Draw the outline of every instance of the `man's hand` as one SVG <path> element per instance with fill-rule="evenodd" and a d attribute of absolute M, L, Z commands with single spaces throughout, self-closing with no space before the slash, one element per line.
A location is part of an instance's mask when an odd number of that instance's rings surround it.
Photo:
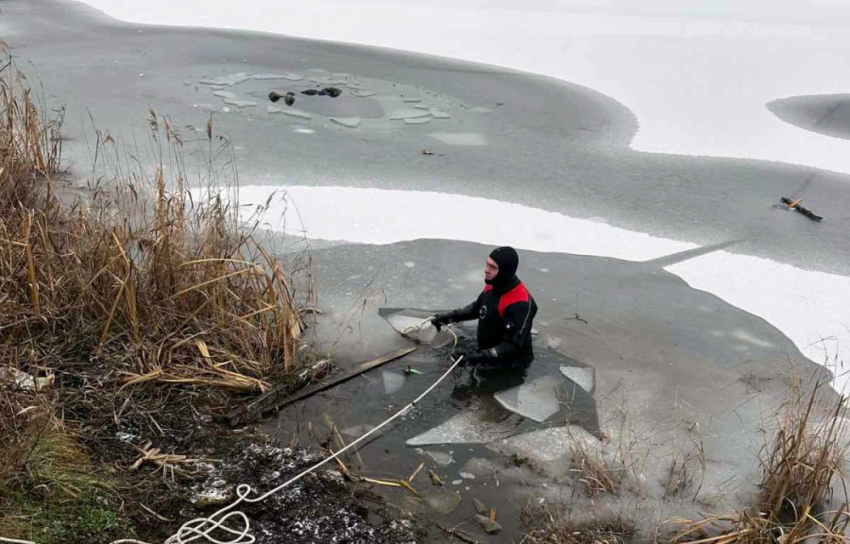
<path fill-rule="evenodd" d="M 459 357 L 463 357 L 463 363 L 467 363 L 472 364 L 484 361 L 488 358 L 485 352 L 479 351 L 469 351 L 462 347 L 458 347 L 452 353 L 453 360 L 457 360 Z"/>
<path fill-rule="evenodd" d="M 438 332 L 442 330 L 442 326 L 450 324 L 452 321 L 452 313 L 436 314 L 432 319 L 433 326 L 435 327 Z"/>
<path fill-rule="evenodd" d="M 461 347 L 457 347 L 452 351 L 451 355 L 452 359 L 456 360 L 461 357 L 464 357 L 465 362 L 468 355 L 468 351 L 465 348 Z"/>

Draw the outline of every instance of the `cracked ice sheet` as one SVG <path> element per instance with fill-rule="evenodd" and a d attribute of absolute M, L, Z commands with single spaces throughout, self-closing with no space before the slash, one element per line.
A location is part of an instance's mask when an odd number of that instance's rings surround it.
<path fill-rule="evenodd" d="M 256 101 L 236 99 L 230 98 L 225 98 L 224 102 L 229 105 L 232 105 L 239 108 L 248 107 L 257 107 L 257 103 Z"/>
<path fill-rule="evenodd" d="M 420 118 L 425 117 L 429 117 L 430 115 L 429 111 L 415 108 L 400 108 L 395 110 L 394 110 L 390 117 L 391 120 L 404 120 Z"/>
<path fill-rule="evenodd" d="M 230 75 L 214 77 L 207 77 L 200 80 L 200 83 L 204 85 L 215 85 L 232 86 L 246 81 L 252 77 L 248 74 L 243 72 Z"/>
<path fill-rule="evenodd" d="M 602 444 L 594 436 L 584 429 L 578 426 L 570 426 L 538 430 L 504 439 L 491 444 L 488 448 L 504 455 L 510 455 L 515 454 L 519 457 L 540 463 L 545 463 L 561 459 L 571 454 L 573 446 L 577 441 L 581 441 L 590 452 L 602 452 Z"/>
<path fill-rule="evenodd" d="M 557 391 L 564 386 L 563 379 L 557 376 L 544 376 L 531 382 L 495 394 L 494 398 L 507 410 L 541 423 L 559 411 L 560 407 Z"/>
<path fill-rule="evenodd" d="M 495 422 L 484 419 L 481 412 L 473 410 L 469 410 L 451 418 L 447 421 L 413 438 L 407 440 L 406 444 L 410 446 L 421 446 L 443 444 L 470 444 L 487 443 L 506 437 L 514 430 L 516 424 L 509 421 Z"/>
<path fill-rule="evenodd" d="M 347 128 L 358 128 L 361 122 L 361 117 L 349 117 L 345 118 L 337 117 L 330 117 L 329 121 Z"/>
<path fill-rule="evenodd" d="M 312 119 L 312 115 L 304 111 L 293 108 L 284 109 L 276 106 L 268 105 L 267 108 L 267 112 L 270 114 L 283 114 L 287 116 L 294 117 L 301 119 Z"/>
<path fill-rule="evenodd" d="M 641 126 L 631 145 L 637 151 L 748 158 L 796 163 L 850 173 L 847 142 L 800 130 L 770 115 L 763 105 L 777 97 L 830 92 L 850 87 L 850 71 L 833 69 L 844 65 L 849 33 L 842 31 L 850 17 L 847 1 L 825 0 L 810 2 L 743 0 L 736 2 L 693 2 L 656 1 L 637 12 L 633 1 L 602 2 L 536 0 L 520 3 L 505 0 L 449 2 L 445 0 L 388 3 L 372 1 L 342 3 L 329 0 L 302 3 L 292 10 L 251 9 L 269 4 L 268 0 L 252 0 L 236 11 L 229 2 L 154 0 L 85 0 L 116 18 L 143 23 L 247 29 L 346 43 L 356 43 L 474 61 L 557 78 L 596 90 L 629 107 Z M 453 39 L 434 39 L 433 28 L 440 28 L 441 34 Z M 596 10 L 577 9 L 597 4 L 608 4 Z M 740 77 L 757 71 L 759 78 Z"/>
<path fill-rule="evenodd" d="M 417 448 L 417 453 L 428 456 L 436 462 L 439 466 L 444 467 L 448 466 L 454 462 L 453 456 L 451 451 L 447 453 L 441 451 L 433 450 L 424 450 Z"/>
<path fill-rule="evenodd" d="M 594 385 L 594 370 L 591 368 L 560 366 L 560 373 L 576 384 L 588 393 L 592 393 Z"/>
<path fill-rule="evenodd" d="M 436 330 L 432 325 L 428 324 L 422 326 L 423 318 L 396 313 L 384 317 L 396 331 L 409 337 L 414 338 L 424 344 L 430 344 L 436 334 Z M 409 328 L 411 332 L 404 332 Z M 412 330 L 415 328 L 420 328 L 417 330 Z"/>
<path fill-rule="evenodd" d="M 252 77 L 256 80 L 268 80 L 285 79 L 291 81 L 299 81 L 303 79 L 303 76 L 293 73 L 288 72 L 283 74 L 256 74 Z"/>
<path fill-rule="evenodd" d="M 487 141 L 483 134 L 477 133 L 441 133 L 429 133 L 428 136 L 448 145 L 463 146 L 487 146 Z M 431 115 L 427 111 L 426 114 Z"/>

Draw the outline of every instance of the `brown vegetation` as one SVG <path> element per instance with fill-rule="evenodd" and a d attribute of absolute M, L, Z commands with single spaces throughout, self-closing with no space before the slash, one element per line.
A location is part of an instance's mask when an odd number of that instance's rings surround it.
<path fill-rule="evenodd" d="M 173 460 L 175 443 L 190 447 L 180 430 L 192 429 L 199 410 L 223 410 L 234 393 L 263 391 L 295 370 L 303 358 L 303 325 L 289 275 L 275 257 L 254 240 L 252 229 L 240 224 L 236 209 L 212 189 L 216 159 L 230 144 L 214 136 L 212 122 L 206 126 L 206 172 L 198 177 L 210 196 L 204 199 L 187 189 L 182 137 L 167 120 L 150 112 L 151 141 L 160 160 L 152 172 L 145 172 L 144 161 L 121 157 L 115 140 L 98 132 L 93 159 L 111 169 L 111 175 L 94 178 L 84 198 L 68 204 L 61 173 L 61 118 L 45 120 L 22 76 L 9 61 L 0 69 L 0 436 L 0 535 L 50 542 L 86 542 L 118 530 L 116 508 L 124 508 L 106 474 L 133 474 L 145 485 L 143 470 L 156 470 L 156 463 L 133 473 L 132 461 L 139 458 L 139 445 L 115 440 L 120 429 L 130 427 L 142 438 L 155 437 L 142 454 L 153 460 L 151 451 Z M 9 376 L 48 376 L 49 388 L 22 387 Z"/>
<path fill-rule="evenodd" d="M 826 387 L 820 380 L 806 391 L 800 379 L 796 378 L 795 383 L 777 415 L 778 424 L 772 436 L 762 449 L 760 456 L 762 475 L 758 505 L 746 511 L 726 515 L 710 516 L 698 521 L 677 520 L 676 524 L 682 527 L 672 540 L 676 543 L 695 542 L 710 544 L 750 544 L 773 543 L 792 544 L 810 539 L 814 542 L 848 542 L 845 533 L 850 522 L 847 504 L 843 504 L 835 511 L 827 511 L 826 501 L 830 497 L 834 483 L 838 480 L 843 486 L 841 467 L 848 451 L 844 431 L 844 397 L 824 405 L 819 401 L 821 389 Z"/>

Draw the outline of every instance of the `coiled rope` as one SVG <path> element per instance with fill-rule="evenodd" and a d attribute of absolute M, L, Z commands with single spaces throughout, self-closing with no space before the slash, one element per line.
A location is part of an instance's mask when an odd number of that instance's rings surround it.
<path fill-rule="evenodd" d="M 271 490 L 255 498 L 248 496 L 255 491 L 249 484 L 240 484 L 236 490 L 237 498 L 229 505 L 224 507 L 207 517 L 199 517 L 184 523 L 177 532 L 166 540 L 164 544 L 185 544 L 198 541 L 210 544 L 253 544 L 257 540 L 251 533 L 250 520 L 244 512 L 234 509 L 241 503 L 251 504 L 260 502 L 284 489 L 338 457 L 406 413 L 426 396 L 452 372 L 462 361 L 464 357 L 460 355 L 453 363 L 433 384 L 415 399 L 382 423 L 323 460 L 303 471 Z M 0 537 L 0 542 L 11 544 L 37 544 L 31 541 Z M 133 539 L 119 539 L 110 544 L 151 544 L 144 541 Z M 409 327 L 404 331 L 416 332 L 434 319 L 429 317 L 418 325 Z M 228 541 L 213 537 L 212 533 L 217 530 L 232 536 Z M 453 337 L 456 348 L 458 340 L 457 333 L 446 327 Z"/>

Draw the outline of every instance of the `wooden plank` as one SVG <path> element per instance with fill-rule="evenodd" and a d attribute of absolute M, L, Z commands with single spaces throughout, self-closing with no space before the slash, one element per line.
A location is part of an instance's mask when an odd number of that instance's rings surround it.
<path fill-rule="evenodd" d="M 245 424 L 261 417 L 264 413 L 281 408 L 341 384 L 361 374 L 405 356 L 416 350 L 416 345 L 399 349 L 375 359 L 366 362 L 326 383 L 321 383 L 294 394 L 290 394 L 290 387 L 284 386 L 271 390 L 246 405 L 239 406 L 222 418 L 225 422 L 234 427 Z"/>

